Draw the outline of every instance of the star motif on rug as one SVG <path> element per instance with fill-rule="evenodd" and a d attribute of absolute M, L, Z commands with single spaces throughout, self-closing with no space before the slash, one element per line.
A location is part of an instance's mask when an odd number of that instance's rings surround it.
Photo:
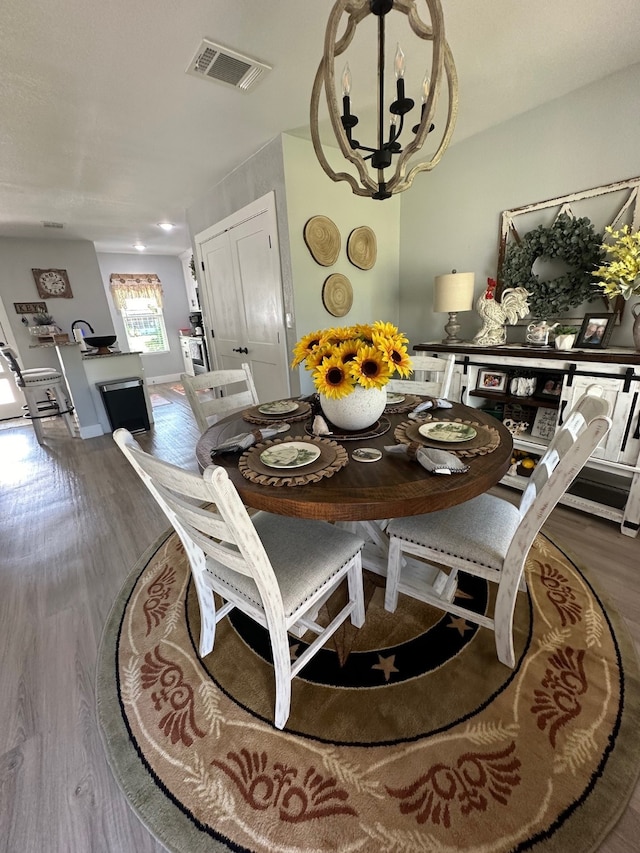
<path fill-rule="evenodd" d="M 465 632 L 472 630 L 472 626 L 467 623 L 463 617 L 455 617 L 451 616 L 449 624 L 446 626 L 449 628 L 457 629 L 460 635 L 464 636 Z"/>
<path fill-rule="evenodd" d="M 384 672 L 386 682 L 390 681 L 390 677 L 393 672 L 400 672 L 395 666 L 395 655 L 392 655 L 386 658 L 378 654 L 378 664 L 372 666 L 372 669 Z"/>

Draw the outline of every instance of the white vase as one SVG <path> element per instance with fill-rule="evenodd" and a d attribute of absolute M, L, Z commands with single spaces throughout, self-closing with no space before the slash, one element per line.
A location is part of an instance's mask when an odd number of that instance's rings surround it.
<path fill-rule="evenodd" d="M 385 408 L 387 397 L 386 387 L 379 389 L 373 388 L 369 390 L 357 384 L 352 393 L 339 399 L 329 398 L 320 393 L 320 404 L 324 414 L 331 423 L 343 430 L 352 431 L 365 429 L 375 424 L 382 414 Z"/>

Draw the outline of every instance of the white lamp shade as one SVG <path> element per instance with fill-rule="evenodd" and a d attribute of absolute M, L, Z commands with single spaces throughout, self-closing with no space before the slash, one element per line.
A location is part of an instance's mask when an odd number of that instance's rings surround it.
<path fill-rule="evenodd" d="M 469 310 L 473 309 L 473 298 L 475 274 L 471 272 L 453 273 L 438 276 L 435 278 L 433 298 L 433 312 L 453 312 Z"/>

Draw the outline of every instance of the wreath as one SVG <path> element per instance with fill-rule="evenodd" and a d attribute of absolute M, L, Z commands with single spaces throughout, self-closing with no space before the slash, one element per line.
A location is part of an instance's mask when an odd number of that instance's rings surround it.
<path fill-rule="evenodd" d="M 594 270 L 603 263 L 602 236 L 596 233 L 590 220 L 586 217 L 573 219 L 569 214 L 561 213 L 551 227 L 539 226 L 525 235 L 519 243 L 512 243 L 507 249 L 500 276 L 503 290 L 507 288 L 524 287 L 530 294 L 528 301 L 531 314 L 541 318 L 561 315 L 571 308 L 592 300 L 601 295 L 593 281 Z M 553 279 L 542 282 L 532 270 L 533 263 L 540 257 L 561 258 L 574 268 Z"/>

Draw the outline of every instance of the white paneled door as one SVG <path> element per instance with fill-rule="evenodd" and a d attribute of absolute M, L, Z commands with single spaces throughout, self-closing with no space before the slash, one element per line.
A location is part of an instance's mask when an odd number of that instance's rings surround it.
<path fill-rule="evenodd" d="M 213 354 L 215 367 L 219 369 L 237 368 L 243 361 L 250 364 L 259 398 L 263 402 L 283 398 L 289 394 L 289 374 L 283 311 L 282 288 L 273 193 L 196 237 L 202 271 L 203 285 L 201 295 L 206 328 Z"/>

